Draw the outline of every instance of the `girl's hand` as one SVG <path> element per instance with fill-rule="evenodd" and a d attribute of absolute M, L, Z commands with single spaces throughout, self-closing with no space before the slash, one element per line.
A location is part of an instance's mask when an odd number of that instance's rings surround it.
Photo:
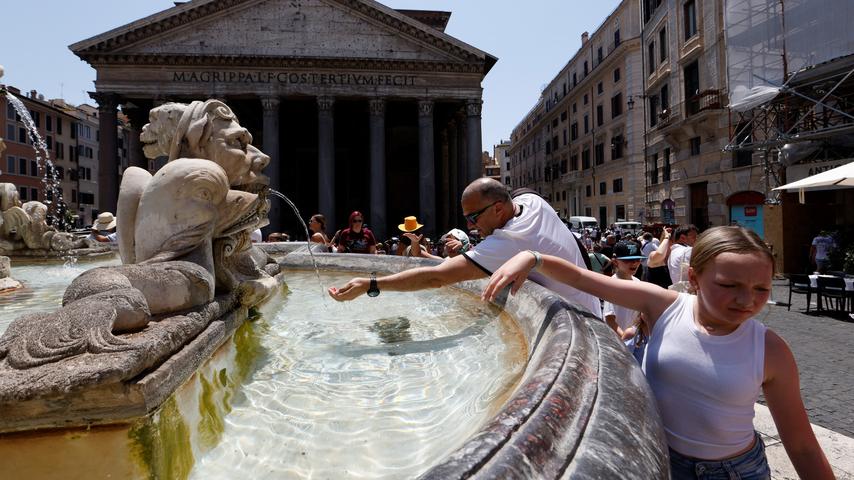
<path fill-rule="evenodd" d="M 488 284 L 482 294 L 482 300 L 487 301 L 493 301 L 499 292 L 510 283 L 514 283 L 511 289 L 511 294 L 515 295 L 536 263 L 535 257 L 527 250 L 516 255 L 508 261 L 492 274 Z"/>

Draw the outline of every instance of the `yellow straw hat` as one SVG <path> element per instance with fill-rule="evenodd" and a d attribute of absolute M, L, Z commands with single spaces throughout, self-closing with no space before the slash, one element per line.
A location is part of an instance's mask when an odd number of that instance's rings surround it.
<path fill-rule="evenodd" d="M 399 224 L 398 228 L 404 232 L 412 232 L 418 230 L 424 226 L 418 222 L 416 216 L 406 216 L 403 224 Z"/>

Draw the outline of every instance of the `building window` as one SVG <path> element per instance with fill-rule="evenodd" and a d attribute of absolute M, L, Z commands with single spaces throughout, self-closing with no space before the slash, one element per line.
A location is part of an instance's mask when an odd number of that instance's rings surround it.
<path fill-rule="evenodd" d="M 30 175 L 33 176 L 37 177 L 38 175 L 38 165 L 36 161 L 31 159 L 30 164 Z"/>
<path fill-rule="evenodd" d="M 617 205 L 615 210 L 616 212 L 616 217 L 617 221 L 625 221 L 626 219 L 625 209 L 625 205 Z"/>
<path fill-rule="evenodd" d="M 23 202 L 28 200 L 28 189 L 29 188 L 21 186 L 23 187 L 19 187 L 19 199 Z"/>
<path fill-rule="evenodd" d="M 579 166 L 578 163 L 578 154 L 574 154 L 570 156 L 570 169 L 573 171 L 577 171 Z"/>
<path fill-rule="evenodd" d="M 614 32 L 614 48 L 615 48 L 620 45 L 621 41 L 620 30 L 619 28 L 616 28 Z"/>
<path fill-rule="evenodd" d="M 590 167 L 590 150 L 585 148 L 582 152 L 582 170 L 589 169 Z"/>
<path fill-rule="evenodd" d="M 658 184 L 658 155 L 659 154 L 655 153 L 650 156 L 649 163 L 650 168 L 648 173 L 649 175 L 649 183 L 652 185 Z"/>
<path fill-rule="evenodd" d="M 573 72 L 572 77 L 572 82 L 574 88 L 577 84 L 577 73 Z"/>
<path fill-rule="evenodd" d="M 567 119 L 567 113 L 566 111 L 562 111 L 560 116 L 560 120 L 561 122 L 565 122 Z"/>
<path fill-rule="evenodd" d="M 597 87 L 597 94 L 602 94 L 604 91 L 603 82 L 598 82 Z"/>
<path fill-rule="evenodd" d="M 618 193 L 623 191 L 623 185 L 622 178 L 618 178 L 613 180 L 613 182 L 612 189 L 614 193 Z"/>
<path fill-rule="evenodd" d="M 667 39 L 666 26 L 659 31 L 659 62 L 664 63 L 667 58 Z"/>
<path fill-rule="evenodd" d="M 662 173 L 662 182 L 669 182 L 671 179 L 670 148 L 665 148 L 663 152 L 663 156 L 662 158 L 663 162 Z"/>
<path fill-rule="evenodd" d="M 701 137 L 693 137 L 689 140 L 690 150 L 690 155 L 695 156 L 700 154 L 700 149 Z"/>
<path fill-rule="evenodd" d="M 659 116 L 659 99 L 658 95 L 650 95 L 649 98 L 649 108 L 650 106 L 649 115 L 649 121 L 650 127 L 654 127 L 657 125 Z"/>
<path fill-rule="evenodd" d="M 572 105 L 572 113 L 575 114 L 577 113 L 577 105 L 578 104 L 574 103 Z"/>
<path fill-rule="evenodd" d="M 584 126 L 584 132 L 585 134 L 589 133 L 589 120 L 588 115 L 584 115 L 584 120 L 583 118 Z"/>
<path fill-rule="evenodd" d="M 72 203 L 76 203 L 77 201 L 77 191 L 74 189 L 72 189 L 71 192 L 71 197 Z"/>
<path fill-rule="evenodd" d="M 27 134 L 25 129 L 23 128 L 19 128 L 18 131 L 18 142 L 24 144 L 28 143 L 27 142 Z"/>
<path fill-rule="evenodd" d="M 666 84 L 661 87 L 660 92 L 660 101 L 662 113 L 665 113 L 669 108 L 669 85 Z"/>
<path fill-rule="evenodd" d="M 620 79 L 620 73 L 621 73 L 619 68 L 616 68 L 613 73 L 613 80 L 615 83 L 619 81 Z"/>
<path fill-rule="evenodd" d="M 592 193 L 592 187 L 591 185 L 587 185 L 586 188 L 586 197 L 591 197 Z"/>
<path fill-rule="evenodd" d="M 602 165 L 604 162 L 604 143 L 600 143 L 595 145 L 594 150 L 594 155 L 595 165 Z"/>
<path fill-rule="evenodd" d="M 13 141 L 16 137 L 15 131 L 16 127 L 12 124 L 7 124 L 6 140 L 9 141 Z"/>
<path fill-rule="evenodd" d="M 45 127 L 46 131 L 52 131 L 52 118 L 50 115 L 46 115 L 45 118 Z"/>
<path fill-rule="evenodd" d="M 611 98 L 611 104 L 612 118 L 616 118 L 618 116 L 622 114 L 622 107 L 623 103 L 622 99 L 622 95 L 620 92 Z"/>
<path fill-rule="evenodd" d="M 10 174 L 14 174 L 15 172 L 16 160 L 14 156 L 8 156 L 7 159 L 7 171 L 6 173 Z"/>
<path fill-rule="evenodd" d="M 7 102 L 7 118 L 10 120 L 16 120 L 16 111 L 12 103 L 11 102 Z"/>
<path fill-rule="evenodd" d="M 563 146 L 566 146 L 568 142 L 567 133 L 567 131 L 565 127 L 562 131 Z"/>
<path fill-rule="evenodd" d="M 583 104 L 586 105 L 588 104 L 588 95 L 586 94 L 584 94 L 583 99 Z"/>
<path fill-rule="evenodd" d="M 30 114 L 34 124 L 37 128 L 40 128 L 41 126 L 40 116 L 40 112 L 36 111 L 30 110 Z"/>
<path fill-rule="evenodd" d="M 599 195 L 606 195 L 607 191 L 607 183 L 605 182 L 600 182 L 599 185 Z"/>
<path fill-rule="evenodd" d="M 38 189 L 34 188 L 30 188 L 30 200 L 36 201 L 39 197 Z"/>
<path fill-rule="evenodd" d="M 612 138 L 611 149 L 611 156 L 612 160 L 618 159 L 623 157 L 624 137 L 621 135 L 617 135 Z"/>
<path fill-rule="evenodd" d="M 587 76 L 589 71 L 588 66 L 588 61 L 585 60 L 583 64 L 583 76 L 585 77 Z"/>
<path fill-rule="evenodd" d="M 26 158 L 18 158 L 18 174 L 21 175 L 27 175 L 28 167 L 28 162 Z"/>
<path fill-rule="evenodd" d="M 604 121 L 604 109 L 602 104 L 596 106 L 596 119 L 597 126 L 601 127 L 603 125 Z"/>
<path fill-rule="evenodd" d="M 578 138 L 578 124 L 577 122 L 573 122 L 570 127 L 570 140 L 575 142 Z"/>
<path fill-rule="evenodd" d="M 700 106 L 698 97 L 700 89 L 700 84 L 698 62 L 695 61 L 684 68 L 685 96 L 687 106 L 688 114 L 691 115 L 698 113 Z"/>
<path fill-rule="evenodd" d="M 656 64 L 655 61 L 655 42 L 650 42 L 648 46 L 648 64 L 650 68 L 650 73 L 654 72 Z"/>
<path fill-rule="evenodd" d="M 597 50 L 597 64 L 602 62 L 602 61 L 604 57 L 603 51 L 603 47 L 601 46 L 599 46 Z"/>
<path fill-rule="evenodd" d="M 56 131 L 57 135 L 62 135 L 62 119 L 59 117 L 57 117 L 56 120 Z"/>
<path fill-rule="evenodd" d="M 53 149 L 53 140 L 52 136 L 47 135 L 45 141 L 47 150 L 48 149 Z"/>
<path fill-rule="evenodd" d="M 590 207 L 585 207 L 585 216 L 592 216 L 592 208 Z"/>
<path fill-rule="evenodd" d="M 687 0 L 683 6 L 685 38 L 687 40 L 694 36 L 697 32 L 696 9 L 695 0 Z"/>

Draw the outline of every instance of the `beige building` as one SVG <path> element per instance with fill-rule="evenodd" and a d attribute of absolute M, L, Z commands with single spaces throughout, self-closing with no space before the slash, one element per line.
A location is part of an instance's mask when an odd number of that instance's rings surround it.
<path fill-rule="evenodd" d="M 498 165 L 499 167 L 499 181 L 500 181 L 509 188 L 511 184 L 510 171 L 510 152 L 511 142 L 507 140 L 501 140 L 498 144 L 493 146 L 493 157 Z"/>
<path fill-rule="evenodd" d="M 645 100 L 647 139 L 646 154 L 647 222 L 692 223 L 703 229 L 709 226 L 742 223 L 762 233 L 763 201 L 763 170 L 758 157 L 754 159 L 751 152 L 723 152 L 729 140 L 731 125 L 727 104 L 726 50 L 722 33 L 724 26 L 724 0 L 643 0 L 643 44 L 645 76 Z"/>
<path fill-rule="evenodd" d="M 607 17 L 592 35 L 583 34 L 580 48 L 546 87 L 538 103 L 514 129 L 511 137 L 509 178 L 511 188 L 530 187 L 541 193 L 561 216 L 586 215 L 598 218 L 601 225 L 606 226 L 618 220 L 644 220 L 645 210 L 643 163 L 643 114 L 641 108 L 633 109 L 631 99 L 643 90 L 643 82 L 640 45 L 639 10 L 637 2 L 625 0 Z"/>

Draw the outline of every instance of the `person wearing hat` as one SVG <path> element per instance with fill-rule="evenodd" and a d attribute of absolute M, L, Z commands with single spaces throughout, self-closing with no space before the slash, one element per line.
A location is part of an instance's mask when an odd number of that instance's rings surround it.
<path fill-rule="evenodd" d="M 639 248 L 634 242 L 626 241 L 620 241 L 613 246 L 613 263 L 615 267 L 614 277 L 624 280 L 641 282 L 635 275 L 645 257 L 640 252 Z M 636 311 L 605 301 L 603 307 L 603 317 L 605 321 L 617 334 L 623 341 L 631 339 L 636 333 L 635 320 L 638 314 Z"/>
<path fill-rule="evenodd" d="M 440 238 L 439 244 L 444 246 L 443 252 L 440 247 L 439 255 L 431 253 L 417 245 L 413 248 L 412 256 L 417 256 L 441 260 L 459 255 L 466 252 L 472 247 L 467 234 L 461 230 L 454 228 Z"/>
<path fill-rule="evenodd" d="M 578 244 L 550 205 L 535 192 L 521 192 L 513 196 L 501 182 L 485 177 L 474 180 L 466 187 L 460 199 L 461 207 L 468 229 L 476 229 L 483 240 L 470 250 L 433 266 L 419 267 L 379 278 L 373 275 L 369 278 L 361 277 L 354 278 L 339 288 L 333 286 L 328 289 L 329 296 L 338 301 L 348 301 L 367 293 L 370 297 L 377 297 L 384 291 L 412 291 L 439 287 L 462 281 L 488 277 L 508 260 L 523 251 L 534 250 L 560 257 L 571 263 L 587 268 Z M 601 308 L 598 298 L 545 276 L 533 273 L 531 279 L 556 293 L 569 303 L 587 310 L 585 316 L 600 318 Z"/>
<path fill-rule="evenodd" d="M 423 247 L 424 235 L 417 232 L 424 226 L 417 221 L 417 217 L 413 216 L 406 216 L 403 223 L 397 226 L 402 233 L 400 241 L 397 245 L 396 255 L 403 256 L 425 256 L 426 251 Z"/>
<path fill-rule="evenodd" d="M 98 216 L 95 222 L 92 226 L 92 230 L 88 238 L 104 243 L 108 242 L 112 245 L 117 245 L 116 226 L 116 217 L 110 212 L 101 212 Z"/>

